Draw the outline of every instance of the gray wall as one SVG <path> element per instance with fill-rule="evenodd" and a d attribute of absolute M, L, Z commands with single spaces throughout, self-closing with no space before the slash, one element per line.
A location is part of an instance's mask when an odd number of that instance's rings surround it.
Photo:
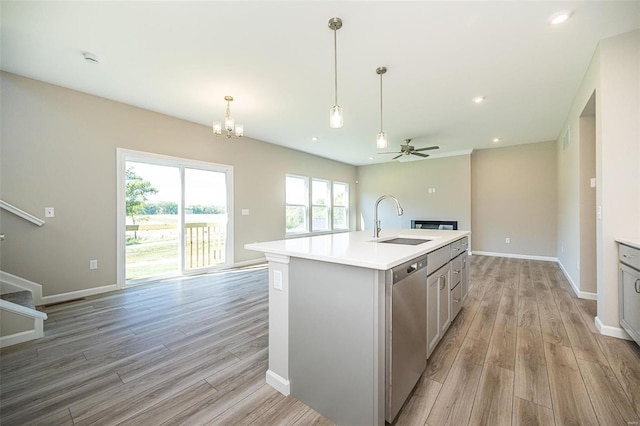
<path fill-rule="evenodd" d="M 116 284 L 116 147 L 231 165 L 234 167 L 235 239 L 235 263 L 241 263 L 262 257 L 261 253 L 244 250 L 244 243 L 280 239 L 285 237 L 284 216 L 285 173 L 291 173 L 343 181 L 351 185 L 351 226 L 356 227 L 356 167 L 251 139 L 231 140 L 215 138 L 208 127 L 7 73 L 2 73 L 0 195 L 2 199 L 44 219 L 44 207 L 54 207 L 57 215 L 40 228 L 6 212 L 0 213 L 1 228 L 6 236 L 0 256 L 1 270 L 41 284 L 45 296 Z M 99 259 L 99 270 L 90 271 L 88 265 L 89 259 Z M 250 216 L 240 216 L 243 208 L 250 208 Z M 250 122 L 245 131 L 250 134 Z"/>
<path fill-rule="evenodd" d="M 580 179 L 582 164 L 579 144 L 580 118 L 591 97 L 595 92 L 595 143 L 596 205 L 602 208 L 602 218 L 596 220 L 597 323 L 604 333 L 622 336 L 618 316 L 618 253 L 615 237 L 636 237 L 640 236 L 640 78 L 640 29 L 632 32 L 603 40 L 596 51 L 566 119 L 561 135 L 569 128 L 572 135 L 572 145 L 563 151 L 560 137 L 557 151 L 559 176 L 558 191 L 560 203 L 558 210 L 558 255 L 561 265 L 579 291 L 593 291 L 586 280 L 583 288 L 579 265 L 583 244 L 580 223 L 581 216 Z"/>
<path fill-rule="evenodd" d="M 390 194 L 398 198 L 404 210 L 404 215 L 398 218 L 393 200 L 383 200 L 379 206 L 379 217 L 383 231 L 390 228 L 409 228 L 412 219 L 435 220 L 457 220 L 459 229 L 469 230 L 471 226 L 471 208 L 470 155 L 456 156 L 405 162 L 395 162 L 358 167 L 358 200 L 363 228 L 373 232 L 374 206 L 376 201 L 381 195 Z M 436 193 L 429 193 L 427 188 L 436 188 Z"/>
<path fill-rule="evenodd" d="M 472 221 L 473 251 L 556 258 L 557 204 L 556 141 L 474 151 L 472 155 L 471 167 Z M 511 243 L 506 243 L 506 238 L 510 238 Z"/>

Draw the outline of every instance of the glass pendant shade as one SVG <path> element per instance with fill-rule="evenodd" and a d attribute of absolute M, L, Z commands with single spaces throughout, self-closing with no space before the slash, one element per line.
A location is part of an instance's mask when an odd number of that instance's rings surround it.
<path fill-rule="evenodd" d="M 383 149 L 387 148 L 388 144 L 387 142 L 387 138 L 385 133 L 381 131 L 377 135 L 377 148 L 379 149 Z"/>
<path fill-rule="evenodd" d="M 222 131 L 222 124 L 219 122 L 214 122 L 213 125 L 213 133 L 216 135 L 221 135 Z"/>
<path fill-rule="evenodd" d="M 334 105 L 330 110 L 330 127 L 333 128 L 342 128 L 343 126 L 343 114 L 342 109 L 339 105 Z"/>
<path fill-rule="evenodd" d="M 243 135 L 243 125 L 237 124 L 235 127 L 235 136 L 238 137 L 242 137 Z"/>
<path fill-rule="evenodd" d="M 233 118 L 231 117 L 226 117 L 225 120 L 225 129 L 230 132 L 234 130 L 234 125 L 235 123 Z"/>

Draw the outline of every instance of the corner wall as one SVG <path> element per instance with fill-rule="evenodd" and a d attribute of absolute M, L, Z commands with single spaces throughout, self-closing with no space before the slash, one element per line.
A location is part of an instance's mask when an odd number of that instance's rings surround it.
<path fill-rule="evenodd" d="M 555 243 L 557 234 L 557 224 L 556 220 L 557 202 L 556 189 L 557 185 L 556 142 L 552 141 L 473 151 L 471 161 L 471 183 L 473 252 L 487 253 L 518 257 L 548 258 L 555 259 L 557 255 Z M 506 238 L 510 238 L 510 243 L 506 243 Z"/>
<path fill-rule="evenodd" d="M 582 291 L 578 262 L 580 258 L 581 237 L 580 228 L 580 152 L 576 143 L 579 139 L 580 115 L 595 91 L 596 97 L 596 205 L 601 208 L 601 218 L 596 220 L 597 315 L 596 324 L 603 334 L 621 337 L 626 335 L 619 326 L 618 291 L 618 250 L 614 238 L 627 236 L 636 237 L 640 234 L 640 80 L 640 29 L 632 32 L 603 40 L 596 51 L 571 108 L 558 141 L 558 162 L 559 172 L 558 197 L 560 201 L 558 211 L 558 253 L 560 264 L 576 287 Z M 573 148 L 562 150 L 562 136 L 570 127 Z"/>

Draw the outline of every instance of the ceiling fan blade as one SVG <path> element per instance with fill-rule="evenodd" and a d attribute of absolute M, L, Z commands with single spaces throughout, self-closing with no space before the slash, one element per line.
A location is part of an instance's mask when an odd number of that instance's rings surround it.
<path fill-rule="evenodd" d="M 417 151 L 431 150 L 435 149 L 439 149 L 439 146 L 430 146 L 432 147 L 428 147 L 417 149 L 415 149 L 414 152 Z"/>
<path fill-rule="evenodd" d="M 397 154 L 402 152 L 380 152 L 377 154 Z"/>
<path fill-rule="evenodd" d="M 401 154 L 399 155 L 398 155 L 392 159 L 394 160 L 403 156 L 405 154 Z"/>
<path fill-rule="evenodd" d="M 414 152 L 411 153 L 411 155 L 414 155 L 425 158 L 430 156 L 428 154 L 424 154 L 420 153 L 414 151 Z"/>

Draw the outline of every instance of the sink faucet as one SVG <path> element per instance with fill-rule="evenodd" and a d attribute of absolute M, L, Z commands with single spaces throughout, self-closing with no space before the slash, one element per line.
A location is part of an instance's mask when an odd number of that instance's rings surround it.
<path fill-rule="evenodd" d="M 374 215 L 374 238 L 378 238 L 380 230 L 381 230 L 380 225 L 380 220 L 378 220 L 378 205 L 383 199 L 390 198 L 394 200 L 396 205 L 396 208 L 398 216 L 403 215 L 403 209 L 398 200 L 394 196 L 390 195 L 384 195 L 377 199 L 375 204 Z"/>

